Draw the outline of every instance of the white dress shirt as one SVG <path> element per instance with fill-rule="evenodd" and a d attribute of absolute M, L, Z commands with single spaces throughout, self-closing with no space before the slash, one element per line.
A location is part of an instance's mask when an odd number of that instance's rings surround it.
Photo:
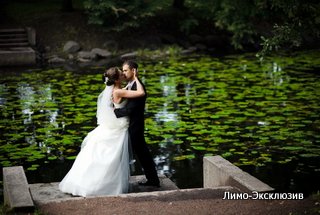
<path fill-rule="evenodd" d="M 129 82 L 126 87 L 128 90 L 131 90 L 132 87 L 135 82 L 135 80 L 130 82 Z"/>

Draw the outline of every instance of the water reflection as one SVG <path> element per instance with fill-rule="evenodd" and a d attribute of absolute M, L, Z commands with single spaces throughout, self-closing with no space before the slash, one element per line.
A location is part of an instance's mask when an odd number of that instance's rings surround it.
<path fill-rule="evenodd" d="M 0 106 L 1 106 L 5 105 L 6 101 L 6 99 L 4 95 L 7 94 L 7 89 L 5 84 L 0 84 Z"/>
<path fill-rule="evenodd" d="M 290 80 L 288 75 L 284 72 L 282 72 L 282 68 L 281 67 L 278 63 L 274 62 L 271 64 L 270 65 L 270 69 L 266 69 L 268 70 L 265 72 L 267 77 L 271 80 L 274 86 L 279 86 L 285 83 L 288 84 Z"/>
<path fill-rule="evenodd" d="M 164 106 L 162 110 L 157 113 L 155 117 L 158 122 L 162 122 L 160 121 L 166 122 L 173 121 L 177 121 L 177 114 L 175 113 L 170 113 L 166 108 L 166 104 L 164 104 Z"/>
<path fill-rule="evenodd" d="M 23 85 L 18 86 L 17 91 L 19 99 L 20 99 L 22 111 L 23 114 L 27 115 L 27 119 L 24 120 L 25 125 L 26 124 L 30 124 L 32 120 L 31 117 L 32 113 L 33 114 L 32 108 L 32 104 L 33 104 L 36 102 L 35 97 L 35 92 L 32 87 L 26 84 L 21 84 Z"/>
<path fill-rule="evenodd" d="M 159 122 L 164 121 L 162 122 L 176 121 L 178 120 L 178 116 L 176 112 L 172 112 L 175 110 L 168 110 L 170 106 L 169 102 L 173 102 L 169 100 L 164 102 L 162 108 L 160 108 L 160 109 L 155 116 L 156 120 Z M 160 76 L 160 86 L 162 86 L 162 96 L 165 97 L 169 97 L 167 96 L 173 97 L 171 96 L 176 96 L 176 92 L 175 85 L 176 87 L 175 79 L 167 76 Z"/>
<path fill-rule="evenodd" d="M 319 185 L 311 183 L 314 179 L 320 179 L 319 172 L 320 142 L 319 129 L 320 82 L 318 76 L 305 73 L 292 73 L 292 64 L 289 71 L 285 57 L 282 61 L 270 60 L 261 65 L 255 57 L 235 56 L 219 59 L 208 56 L 197 56 L 193 58 L 184 58 L 159 62 L 142 62 L 141 78 L 148 90 L 146 114 L 146 137 L 155 159 L 159 173 L 167 175 L 181 188 L 202 187 L 202 158 L 208 155 L 220 155 L 264 181 L 280 190 L 303 189 L 308 192 L 319 189 Z M 10 74 L 1 76 L 0 95 L 0 129 L 0 161 L 3 166 L 18 165 L 23 164 L 28 171 L 28 175 L 35 180 L 47 180 L 49 175 L 53 181 L 59 181 L 68 170 L 65 166 L 71 165 L 86 134 L 96 126 L 96 99 L 103 88 L 100 71 L 95 70 L 85 73 L 64 71 L 59 69 L 22 73 L 20 78 L 11 77 Z M 311 57 L 308 63 L 320 68 L 320 63 Z M 38 179 L 31 174 L 35 164 L 40 165 L 34 175 L 41 175 Z M 301 184 L 301 176 L 306 176 L 307 185 Z M 48 173 L 48 169 L 54 169 L 60 173 Z M 282 169 L 289 172 L 285 175 L 280 175 Z M 137 167 L 134 174 L 142 174 Z"/>

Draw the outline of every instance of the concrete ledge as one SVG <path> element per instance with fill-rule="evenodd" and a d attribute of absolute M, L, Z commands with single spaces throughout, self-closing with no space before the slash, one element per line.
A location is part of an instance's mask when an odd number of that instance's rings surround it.
<path fill-rule="evenodd" d="M 34 204 L 30 193 L 28 183 L 22 166 L 17 166 L 15 167 L 4 167 L 3 170 L 3 176 L 4 198 L 4 205 L 8 206 L 10 211 L 11 210 L 19 210 L 32 209 L 34 208 Z"/>
<path fill-rule="evenodd" d="M 83 197 L 77 196 L 72 196 L 71 194 L 63 193 L 58 189 L 59 182 L 55 182 L 53 183 L 45 183 L 29 184 L 32 197 L 36 205 L 44 204 L 50 202 L 57 202 L 69 200 L 76 200 L 88 198 L 104 197 L 102 196 Z M 136 176 L 131 176 L 129 182 L 129 194 L 121 194 L 116 196 L 124 196 L 129 195 L 135 193 L 143 193 L 162 192 L 170 190 L 177 190 L 179 189 L 170 179 L 163 175 L 159 175 L 160 182 L 160 186 L 158 189 L 157 187 L 139 186 L 138 183 L 140 181 L 146 180 L 144 175 L 138 175 Z"/>
<path fill-rule="evenodd" d="M 0 66 L 9 66 L 28 65 L 32 65 L 36 64 L 36 54 L 34 50 L 32 48 L 28 47 L 21 47 L 19 48 L 15 48 L 1 49 L 0 52 Z"/>
<path fill-rule="evenodd" d="M 221 186 L 231 186 L 237 188 L 243 192 L 250 192 L 254 191 L 261 192 L 267 192 L 275 190 L 268 185 L 256 178 L 245 172 L 220 156 L 210 156 L 203 158 L 203 170 L 204 184 L 204 188 L 213 188 Z"/>

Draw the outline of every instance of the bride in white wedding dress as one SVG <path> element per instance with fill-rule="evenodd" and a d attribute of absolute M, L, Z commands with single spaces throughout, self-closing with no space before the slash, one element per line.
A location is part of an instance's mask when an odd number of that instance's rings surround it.
<path fill-rule="evenodd" d="M 90 196 L 115 195 L 128 192 L 130 171 L 129 170 L 128 133 L 129 119 L 125 117 L 117 118 L 114 113 L 113 109 L 123 107 L 127 104 L 125 98 L 133 98 L 143 96 L 145 93 L 142 86 L 137 78 L 135 78 L 137 85 L 137 91 L 133 91 L 121 89 L 122 71 L 115 67 L 106 70 L 105 76 L 107 85 L 103 92 L 99 95 L 97 105 L 97 122 L 98 126 L 86 136 L 82 143 L 80 151 L 72 167 L 59 185 L 59 189 L 63 192 L 78 196 Z"/>

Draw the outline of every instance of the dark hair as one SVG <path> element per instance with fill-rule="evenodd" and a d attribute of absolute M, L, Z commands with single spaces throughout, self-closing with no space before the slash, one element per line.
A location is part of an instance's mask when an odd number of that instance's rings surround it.
<path fill-rule="evenodd" d="M 130 69 L 138 69 L 138 65 L 135 61 L 131 60 L 127 60 L 125 61 L 124 61 L 123 65 L 128 65 Z"/>
<path fill-rule="evenodd" d="M 116 80 L 119 80 L 121 72 L 121 70 L 117 67 L 112 67 L 108 69 L 107 68 L 103 76 L 105 81 L 105 77 L 106 78 L 108 79 L 106 83 L 107 86 L 110 86 L 114 84 Z"/>

